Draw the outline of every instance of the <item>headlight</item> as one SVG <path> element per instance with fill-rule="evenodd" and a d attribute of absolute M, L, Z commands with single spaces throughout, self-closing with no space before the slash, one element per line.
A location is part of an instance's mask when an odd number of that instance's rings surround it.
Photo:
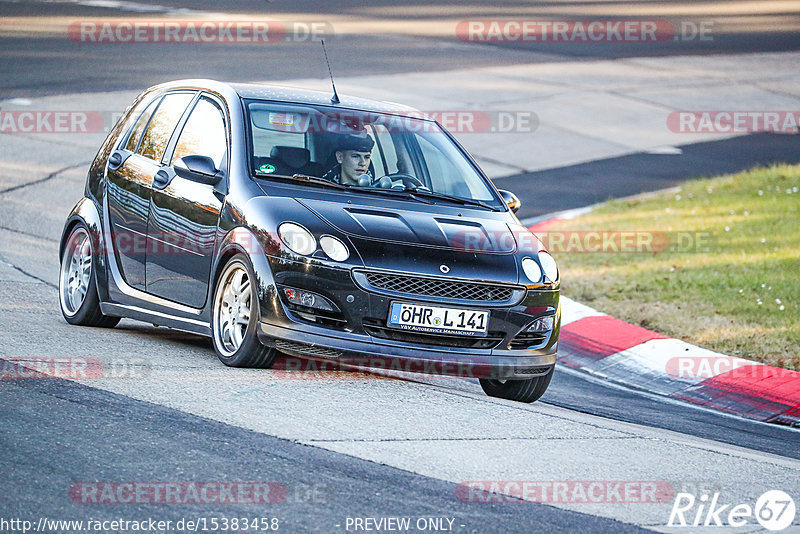
<path fill-rule="evenodd" d="M 530 258 L 524 258 L 521 263 L 522 263 L 522 267 L 525 274 L 531 282 L 536 283 L 540 282 L 542 277 L 542 271 L 538 264 L 534 260 Z"/>
<path fill-rule="evenodd" d="M 557 266 L 556 262 L 552 256 L 548 253 L 544 251 L 540 251 L 538 255 L 539 261 L 546 277 L 551 283 L 557 281 L 559 275 Z"/>
<path fill-rule="evenodd" d="M 293 223 L 282 223 L 278 229 L 278 233 L 282 240 L 289 249 L 298 254 L 303 255 L 309 255 L 316 251 L 317 245 L 315 238 L 303 227 Z"/>
<path fill-rule="evenodd" d="M 320 238 L 320 244 L 322 249 L 329 257 L 335 261 L 342 262 L 349 258 L 349 251 L 346 245 L 338 239 L 330 236 L 324 236 Z"/>

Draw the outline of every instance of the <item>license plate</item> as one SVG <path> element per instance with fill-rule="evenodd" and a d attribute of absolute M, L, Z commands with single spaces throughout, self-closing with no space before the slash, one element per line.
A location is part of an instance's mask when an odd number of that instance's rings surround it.
<path fill-rule="evenodd" d="M 428 333 L 472 336 L 483 337 L 487 335 L 489 312 L 454 308 L 448 308 L 397 302 L 391 304 L 387 325 L 393 328 Z"/>

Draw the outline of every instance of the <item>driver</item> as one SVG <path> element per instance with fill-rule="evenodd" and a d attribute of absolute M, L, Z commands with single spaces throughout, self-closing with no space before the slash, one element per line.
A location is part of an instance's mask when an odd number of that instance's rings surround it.
<path fill-rule="evenodd" d="M 368 185 L 372 183 L 373 177 L 369 170 L 371 154 L 374 144 L 373 139 L 365 133 L 341 135 L 335 154 L 337 164 L 324 174 L 323 178 L 340 184 L 359 185 Z M 360 181 L 365 175 L 366 177 Z"/>

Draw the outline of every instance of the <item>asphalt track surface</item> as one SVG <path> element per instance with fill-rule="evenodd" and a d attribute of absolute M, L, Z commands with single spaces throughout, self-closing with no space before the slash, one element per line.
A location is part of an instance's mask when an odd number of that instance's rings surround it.
<path fill-rule="evenodd" d="M 783 1 L 772 8 L 767 3 L 706 1 L 694 3 L 664 0 L 657 2 L 523 2 L 505 1 L 484 3 L 403 1 L 401 5 L 390 1 L 373 2 L 308 0 L 304 1 L 181 1 L 109 2 L 110 9 L 72 0 L 21 0 L 0 2 L 0 15 L 10 19 L 20 17 L 53 18 L 65 21 L 127 20 L 172 16 L 196 21 L 198 14 L 224 11 L 233 17 L 282 17 L 291 21 L 328 23 L 334 30 L 328 32 L 329 54 L 337 76 L 433 71 L 527 63 L 652 56 L 783 51 L 800 49 L 800 18 L 797 7 Z M 170 79 L 201 77 L 238 81 L 324 77 L 328 74 L 317 42 L 304 40 L 262 44 L 236 43 L 233 53 L 230 46 L 205 44 L 201 47 L 175 43 L 97 44 L 70 41 L 63 28 L 49 32 L 19 33 L 11 23 L 0 31 L 0 98 L 35 95 L 101 91 L 147 87 Z M 624 18 L 665 21 L 674 26 L 708 24 L 709 39 L 691 38 L 686 31 L 665 42 L 536 42 L 506 41 L 491 43 L 464 42 L 456 31 L 459 21 L 500 19 L 615 20 Z M 129 9 L 130 3 L 151 7 L 151 11 Z M 440 29 L 427 29 L 441 21 Z"/>
<path fill-rule="evenodd" d="M 553 532 L 573 532 L 584 529 L 589 522 L 596 531 L 617 532 L 639 532 L 638 528 L 612 520 L 595 518 L 538 504 L 513 502 L 478 506 L 457 500 L 454 484 L 284 440 L 66 381 L 56 380 L 26 380 L 3 388 L 4 404 L 18 407 L 13 414 L 5 408 L 0 416 L 4 430 L 2 441 L 4 453 L 0 459 L 6 487 L 18 488 L 3 500 L 3 517 L 27 517 L 34 513 L 49 518 L 82 518 L 86 507 L 63 498 L 52 498 L 77 481 L 100 480 L 221 480 L 264 481 L 285 481 L 286 499 L 268 510 L 270 516 L 280 518 L 281 532 L 335 531 L 345 517 L 414 516 L 459 518 L 455 529 L 461 532 L 506 532 L 539 530 Z M 91 517 L 99 520 L 143 516 L 175 521 L 193 517 L 253 517 L 252 505 L 180 506 L 166 505 L 144 506 L 137 510 L 125 505 L 111 505 L 92 510 Z"/>
<path fill-rule="evenodd" d="M 286 502 L 274 509 L 288 531 L 335 531 L 347 516 L 454 516 L 462 532 L 628 532 L 638 527 L 589 514 L 532 503 L 469 505 L 455 499 L 455 483 L 338 452 L 273 435 L 109 390 L 115 389 L 54 380 L 0 380 L 0 471 L 5 498 L 0 508 L 1 517 L 108 518 L 145 514 L 163 519 L 219 515 L 254 515 L 249 507 L 112 506 L 88 508 L 68 500 L 65 489 L 78 480 L 272 480 L 284 482 L 290 492 Z M 232 62 L 229 48 L 209 46 L 191 55 L 183 45 L 152 45 L 87 47 L 54 37 L 0 37 L 0 98 L 141 88 L 166 79 L 205 75 L 230 80 L 305 77 L 323 73 L 324 65 L 312 43 L 282 44 L 269 48 L 241 46 Z M 215 358 L 206 340 L 124 321 L 115 333 L 65 328 L 58 314 L 51 269 L 40 264 L 53 261 L 59 228 L 52 213 L 69 209 L 81 177 L 69 181 L 72 192 L 57 177 L 33 176 L 18 189 L 4 191 L 0 197 L 26 209 L 3 217 L 4 236 L 32 253 L 4 254 L 2 337 L 6 355 L 47 354 L 55 350 L 90 355 L 98 349 L 136 355 L 139 346 L 178 354 L 191 369 L 194 357 L 205 363 Z M 683 155 L 663 158 L 673 167 L 662 165 L 657 156 L 640 154 L 503 179 L 531 207 L 521 216 L 532 216 L 674 184 L 700 168 L 703 175 L 747 168 L 754 162 L 799 161 L 798 136 L 752 136 L 748 138 L 683 147 Z M 762 34 L 721 36 L 712 43 L 675 43 L 672 48 L 620 47 L 573 48 L 567 46 L 529 47 L 469 44 L 429 37 L 366 35 L 340 35 L 332 43 L 336 74 L 391 73 L 529 62 L 676 53 L 718 53 L 796 49 L 800 46 L 797 31 L 766 31 Z M 610 384 L 567 370 L 559 370 L 541 404 L 563 417 L 570 412 L 657 429 L 790 459 L 800 459 L 800 432 L 722 415 Z M 121 16 L 113 10 L 68 3 L 2 2 L 0 12 L 4 17 L 37 15 L 76 17 Z M 331 7 L 325 2 L 233 2 L 224 9 L 319 14 Z M 435 400 L 435 394 L 460 395 L 463 386 L 408 382 L 406 394 Z M 141 2 L 153 5 L 219 11 L 219 2 Z M 596 172 L 607 177 L 606 186 L 585 194 L 575 194 Z M 548 190 L 548 202 L 533 202 L 531 185 Z M 336 12 L 358 13 L 357 3 L 338 3 Z M 230 405 L 233 412 L 250 410 L 246 403 Z M 285 409 L 286 398 L 274 398 L 276 410 Z M 493 404 L 467 395 L 465 402 Z M 397 396 L 398 414 L 408 401 Z M 307 395 L 298 391 L 299 402 L 307 402 Z M 455 2 L 443 12 L 459 11 Z"/>

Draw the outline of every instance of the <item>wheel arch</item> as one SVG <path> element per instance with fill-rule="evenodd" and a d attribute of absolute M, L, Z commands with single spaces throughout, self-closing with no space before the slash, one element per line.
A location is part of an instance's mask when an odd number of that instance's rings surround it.
<path fill-rule="evenodd" d="M 108 301 L 108 283 L 105 250 L 105 243 L 103 235 L 103 228 L 99 208 L 91 198 L 83 197 L 73 208 L 68 216 L 63 228 L 59 246 L 58 258 L 60 263 L 62 259 L 67 239 L 76 225 L 83 224 L 87 229 L 92 240 L 93 258 L 93 266 L 95 270 L 95 283 L 99 298 L 102 303 Z"/>
<path fill-rule="evenodd" d="M 277 302 L 277 292 L 273 274 L 262 245 L 256 234 L 247 227 L 240 226 L 229 231 L 221 241 L 217 258 L 212 271 L 211 283 L 209 287 L 209 297 L 210 309 L 213 314 L 213 297 L 215 289 L 223 270 L 230 259 L 237 254 L 244 254 L 248 259 L 257 279 L 258 295 L 261 317 L 274 313 Z"/>
<path fill-rule="evenodd" d="M 83 197 L 73 208 L 67 217 L 61 236 L 59 247 L 59 260 L 62 259 L 67 237 L 74 227 L 79 223 L 83 223 L 87 228 L 94 242 L 98 242 L 102 237 L 102 225 L 99 210 L 88 197 Z"/>

